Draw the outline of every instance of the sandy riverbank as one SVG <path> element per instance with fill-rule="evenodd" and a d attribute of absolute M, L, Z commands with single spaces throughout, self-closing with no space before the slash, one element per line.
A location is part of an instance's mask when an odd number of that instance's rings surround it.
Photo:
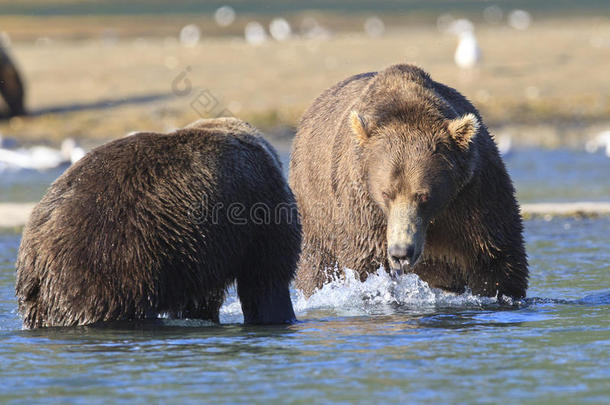
<path fill-rule="evenodd" d="M 541 203 L 523 204 L 521 207 L 523 217 L 527 219 L 539 216 L 547 217 L 562 216 L 584 217 L 595 216 L 610 215 L 610 202 L 572 202 L 570 203 Z M 0 203 L 0 229 L 5 228 L 19 228 L 25 225 L 30 214 L 36 203 Z"/>
<path fill-rule="evenodd" d="M 27 82 L 27 104 L 32 116 L 0 122 L 0 134 L 27 142 L 45 140 L 54 144 L 67 137 L 101 141 L 119 137 L 136 130 L 162 131 L 184 125 L 202 116 L 233 114 L 271 132 L 282 126 L 294 127 L 305 108 L 323 89 L 352 74 L 381 69 L 393 63 L 413 62 L 425 68 L 434 78 L 458 89 L 475 103 L 494 133 L 511 136 L 514 143 L 538 146 L 580 146 L 597 132 L 610 128 L 610 83 L 607 79 L 607 68 L 610 64 L 610 19 L 602 17 L 549 18 L 536 21 L 528 30 L 520 31 L 507 26 L 477 25 L 476 34 L 484 56 L 481 67 L 469 72 L 460 71 L 452 61 L 457 38 L 439 32 L 435 24 L 389 25 L 383 37 L 373 38 L 360 32 L 338 31 L 325 40 L 297 38 L 283 42 L 270 41 L 260 46 L 249 45 L 240 36 L 205 37 L 194 47 L 183 47 L 176 38 L 180 25 L 172 37 L 166 28 L 156 36 L 154 30 L 147 36 L 122 36 L 120 29 L 109 39 L 100 23 L 77 39 L 53 33 L 60 28 L 65 31 L 70 18 L 45 20 L 44 27 L 50 34 L 37 40 L 17 35 L 12 50 Z M 134 27 L 145 28 L 147 20 L 134 17 Z M 15 24 L 15 17 L 1 17 L 0 21 Z M 74 24 L 75 31 L 84 24 Z"/>

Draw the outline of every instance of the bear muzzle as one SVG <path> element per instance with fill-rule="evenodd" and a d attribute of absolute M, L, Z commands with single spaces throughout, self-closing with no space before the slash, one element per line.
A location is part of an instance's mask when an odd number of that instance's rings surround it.
<path fill-rule="evenodd" d="M 421 216 L 415 204 L 401 203 L 391 205 L 388 214 L 387 237 L 387 255 L 390 267 L 391 273 L 398 275 L 411 270 L 417 263 L 423 251 L 424 246 L 427 223 Z"/>
<path fill-rule="evenodd" d="M 392 244 L 388 250 L 388 258 L 390 263 L 392 275 L 399 276 L 413 268 L 418 261 L 421 255 L 421 250 L 417 249 L 414 244 Z"/>

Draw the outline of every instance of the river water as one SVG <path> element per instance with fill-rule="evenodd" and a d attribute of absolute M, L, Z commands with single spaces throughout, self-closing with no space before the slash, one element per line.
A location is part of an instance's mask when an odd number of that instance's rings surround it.
<path fill-rule="evenodd" d="M 330 284 L 307 300 L 293 290 L 293 301 L 300 322 L 291 326 L 251 327 L 241 325 L 242 317 L 234 291 L 230 292 L 221 314 L 221 326 L 202 322 L 164 319 L 158 321 L 110 325 L 106 327 L 53 328 L 22 332 L 14 298 L 14 263 L 21 235 L 12 231 L 0 232 L 0 403 L 263 403 L 267 404 L 352 403 L 607 403 L 610 396 L 610 218 L 537 218 L 524 222 L 531 277 L 527 299 L 500 306 L 495 299 L 445 293 L 430 288 L 414 276 L 406 274 L 395 282 L 381 272 L 362 283 L 350 278 Z M 564 151 L 524 151 L 506 158 L 522 201 L 610 200 L 610 160 L 603 156 Z M 4 200 L 27 200 L 41 193 L 53 176 L 31 176 L 29 188 L 4 176 Z"/>

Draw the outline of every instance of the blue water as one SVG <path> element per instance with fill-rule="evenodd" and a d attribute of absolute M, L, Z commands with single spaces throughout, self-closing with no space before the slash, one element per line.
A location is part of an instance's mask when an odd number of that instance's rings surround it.
<path fill-rule="evenodd" d="M 107 328 L 58 328 L 21 332 L 13 294 L 14 272 L 13 263 L 20 236 L 16 234 L 0 235 L 0 403 L 36 402 L 81 403 L 125 402 L 260 403 L 370 403 L 603 403 L 610 396 L 610 291 L 608 287 L 610 219 L 558 219 L 526 221 L 526 239 L 531 262 L 530 298 L 502 307 L 493 300 L 466 295 L 456 296 L 431 289 L 409 274 L 396 283 L 381 274 L 361 283 L 354 281 L 333 284 L 306 301 L 295 293 L 294 300 L 300 324 L 282 327 L 247 327 L 239 324 L 242 318 L 233 294 L 222 310 L 223 326 L 191 321 L 115 325 Z"/>
<path fill-rule="evenodd" d="M 589 154 L 583 151 L 566 149 L 551 150 L 531 149 L 524 149 L 512 152 L 504 158 L 505 162 L 515 184 L 519 201 L 523 203 L 558 201 L 610 201 L 610 159 L 602 153 Z M 26 202 L 37 201 L 41 198 L 49 184 L 65 170 L 65 166 L 61 168 L 43 172 L 31 171 L 20 172 L 0 171 L 0 202 Z M 289 154 L 289 145 L 283 145 L 280 155 L 286 172 L 288 168 Z"/>
<path fill-rule="evenodd" d="M 508 170 L 515 184 L 519 201 L 523 203 L 542 202 L 593 201 L 610 201 L 610 160 L 602 151 L 592 154 L 581 151 L 566 149 L 548 150 L 528 149 L 514 151 L 504 158 Z"/>
<path fill-rule="evenodd" d="M 411 274 L 394 281 L 382 272 L 362 283 L 348 276 L 344 281 L 332 283 L 306 300 L 295 290 L 292 298 L 300 322 L 291 326 L 251 327 L 240 325 L 243 318 L 233 291 L 221 311 L 222 326 L 196 321 L 168 320 L 112 325 L 102 328 L 53 328 L 22 332 L 14 298 L 14 263 L 21 235 L 13 231 L 0 232 L 0 403 L 263 403 L 267 404 L 352 403 L 526 403 L 537 404 L 574 403 L 607 403 L 610 395 L 610 217 L 581 219 L 569 218 L 536 219 L 525 221 L 525 233 L 531 276 L 527 299 L 500 306 L 495 299 L 477 297 L 469 294 L 455 295 L 432 289 Z M 534 199 L 551 195 L 551 200 L 569 200 L 587 191 L 589 199 L 610 200 L 607 179 L 610 158 L 570 151 L 528 151 L 510 156 L 507 161 L 520 193 Z M 561 177 L 555 182 L 550 173 L 560 169 Z"/>

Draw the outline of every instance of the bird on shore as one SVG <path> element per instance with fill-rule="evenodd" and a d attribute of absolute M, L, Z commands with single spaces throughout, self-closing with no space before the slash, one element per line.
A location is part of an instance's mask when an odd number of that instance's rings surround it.
<path fill-rule="evenodd" d="M 481 51 L 473 31 L 469 30 L 463 30 L 457 34 L 459 38 L 459 42 L 454 55 L 454 60 L 457 66 L 463 69 L 471 69 L 477 66 L 481 60 Z"/>
<path fill-rule="evenodd" d="M 592 139 L 587 142 L 585 146 L 586 151 L 590 153 L 594 153 L 601 148 L 605 148 L 605 153 L 607 157 L 610 157 L 610 130 L 606 130 L 598 134 Z"/>

